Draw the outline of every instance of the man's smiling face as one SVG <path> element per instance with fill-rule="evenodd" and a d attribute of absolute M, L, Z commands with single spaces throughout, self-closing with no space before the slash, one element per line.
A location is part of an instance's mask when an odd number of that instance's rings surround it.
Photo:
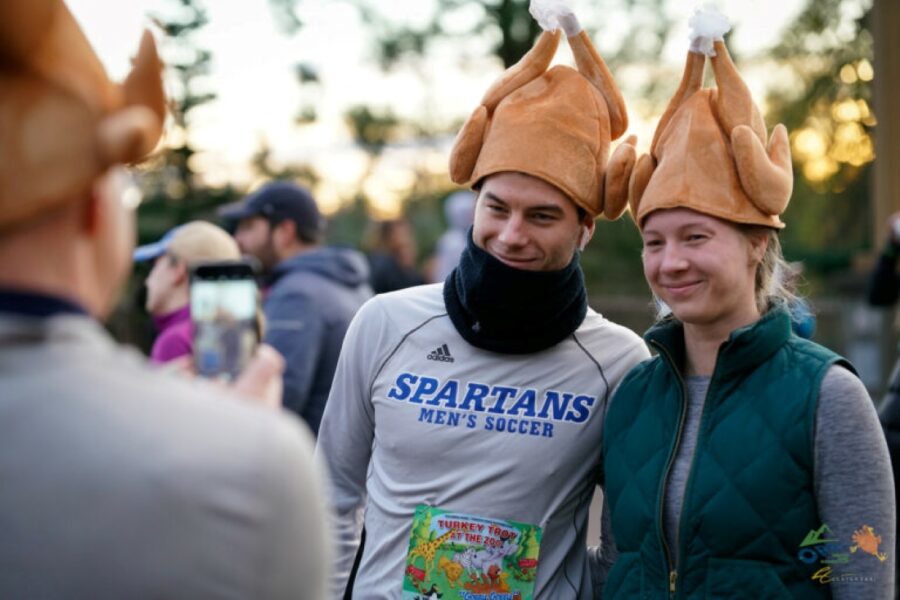
<path fill-rule="evenodd" d="M 518 269 L 540 271 L 552 271 L 564 269 L 571 261 L 577 248 L 588 241 L 594 232 L 594 221 L 589 216 L 581 217 L 575 204 L 558 188 L 537 178 L 517 172 L 502 172 L 487 177 L 482 183 L 476 207 L 473 235 L 474 243 L 508 266 Z"/>

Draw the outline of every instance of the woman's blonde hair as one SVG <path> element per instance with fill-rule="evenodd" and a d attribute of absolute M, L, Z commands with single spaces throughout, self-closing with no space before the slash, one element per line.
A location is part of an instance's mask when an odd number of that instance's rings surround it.
<path fill-rule="evenodd" d="M 789 306 L 797 301 L 796 286 L 799 275 L 796 269 L 787 262 L 783 255 L 778 231 L 772 228 L 757 226 L 741 226 L 742 231 L 749 236 L 764 236 L 767 240 L 767 246 L 764 254 L 757 268 L 755 280 L 755 297 L 757 308 L 761 314 L 765 314 L 773 305 L 780 304 Z"/>

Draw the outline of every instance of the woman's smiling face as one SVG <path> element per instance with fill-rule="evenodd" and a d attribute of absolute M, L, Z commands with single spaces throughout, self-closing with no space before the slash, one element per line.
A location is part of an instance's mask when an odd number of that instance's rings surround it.
<path fill-rule="evenodd" d="M 755 320 L 760 316 L 756 304 L 755 285 L 756 271 L 765 249 L 765 241 L 746 234 L 731 223 L 684 208 L 656 210 L 645 218 L 642 231 L 643 247 L 642 256 L 645 276 L 654 294 L 670 307 L 676 318 L 686 324 L 701 325 L 716 325 L 733 322 L 743 325 Z"/>

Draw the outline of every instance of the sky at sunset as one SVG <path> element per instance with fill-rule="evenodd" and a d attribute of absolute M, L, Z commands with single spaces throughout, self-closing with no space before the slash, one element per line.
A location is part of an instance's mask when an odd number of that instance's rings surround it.
<path fill-rule="evenodd" d="M 416 117 L 427 113 L 431 118 L 447 121 L 464 118 L 476 104 L 484 90 L 500 72 L 500 62 L 489 55 L 486 43 L 476 41 L 459 50 L 476 57 L 465 71 L 459 68 L 459 58 L 451 48 L 439 53 L 423 74 L 403 69 L 388 76 L 378 70 L 371 57 L 371 43 L 353 7 L 338 0 L 299 0 L 297 12 L 305 26 L 291 37 L 278 30 L 268 0 L 206 2 L 210 23 L 196 35 L 199 44 L 213 52 L 213 68 L 206 84 L 219 98 L 193 112 L 192 142 L 201 152 L 196 165 L 210 183 L 253 184 L 253 175 L 246 163 L 264 138 L 271 145 L 276 161 L 310 161 L 325 179 L 325 203 L 344 195 L 365 167 L 364 156 L 355 148 L 341 116 L 346 107 L 360 103 L 392 108 L 399 115 Z M 150 14 L 164 14 L 176 4 L 173 0 L 129 0 L 123 3 L 106 0 L 67 0 L 68 5 L 81 24 L 113 79 L 125 77 L 142 29 L 150 24 Z M 732 40 L 735 52 L 758 56 L 777 41 L 783 28 L 802 6 L 802 0 L 723 0 L 716 5 L 732 19 L 736 32 Z M 673 0 L 667 12 L 676 28 L 661 60 L 674 66 L 682 63 L 687 44 L 688 19 L 695 4 Z M 301 89 L 293 75 L 295 63 L 301 61 L 314 65 L 323 80 L 318 89 Z M 391 0 L 390 7 L 409 20 L 427 13 L 427 0 Z M 292 120 L 303 102 L 317 104 L 320 120 L 312 126 L 296 127 Z M 633 110 L 631 132 L 639 134 L 639 147 L 649 142 L 653 125 L 636 117 Z M 403 187 L 403 168 L 392 168 L 386 159 L 383 187 Z M 746 73 L 748 83 L 757 95 L 765 89 L 763 74 Z M 628 16 L 613 10 L 608 16 L 610 25 L 622 21 Z M 403 163 L 404 148 L 396 150 L 394 160 Z M 582 0 L 569 2 L 578 15 Z M 603 40 L 594 40 L 603 53 Z M 452 139 L 441 145 L 445 153 Z M 405 152 L 415 154 L 416 148 L 407 148 Z M 570 60 L 561 52 L 559 61 Z"/>

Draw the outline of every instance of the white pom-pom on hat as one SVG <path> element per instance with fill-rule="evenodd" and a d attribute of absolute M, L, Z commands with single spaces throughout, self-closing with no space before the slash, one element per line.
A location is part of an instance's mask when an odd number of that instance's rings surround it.
<path fill-rule="evenodd" d="M 562 27 L 567 37 L 577 36 L 583 30 L 572 9 L 565 0 L 531 0 L 529 7 L 529 12 L 538 23 L 544 31 L 553 31 Z"/>
<path fill-rule="evenodd" d="M 709 57 L 713 57 L 717 54 L 712 46 L 715 41 L 723 40 L 724 36 L 731 28 L 731 22 L 713 4 L 707 4 L 695 10 L 689 21 L 689 25 L 691 29 L 690 38 L 690 51 L 704 54 Z"/>

